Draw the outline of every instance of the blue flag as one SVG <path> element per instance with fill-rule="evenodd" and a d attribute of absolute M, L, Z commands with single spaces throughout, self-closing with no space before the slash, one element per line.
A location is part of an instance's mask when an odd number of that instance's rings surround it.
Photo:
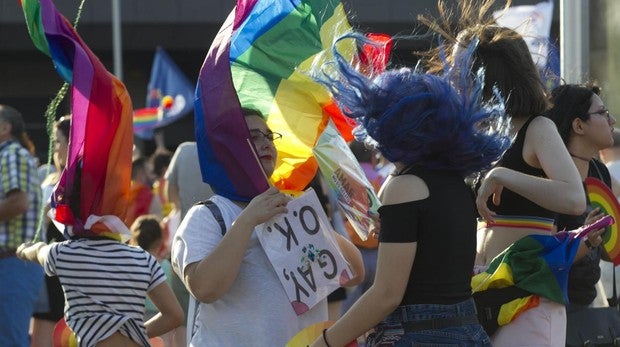
<path fill-rule="evenodd" d="M 160 47 L 158 47 L 155 54 L 151 71 L 150 80 L 148 86 L 146 102 L 146 107 L 135 111 L 134 116 L 134 134 L 139 137 L 145 139 L 153 139 L 153 129 L 163 127 L 183 117 L 193 110 L 194 86 L 187 78 L 166 52 Z"/>

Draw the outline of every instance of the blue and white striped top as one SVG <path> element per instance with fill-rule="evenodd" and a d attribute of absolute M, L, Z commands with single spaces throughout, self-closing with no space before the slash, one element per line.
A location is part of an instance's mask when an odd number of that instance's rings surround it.
<path fill-rule="evenodd" d="M 68 325 L 75 333 L 80 347 L 89 347 L 117 332 L 121 333 L 141 345 L 150 347 L 144 324 L 145 304 L 146 293 L 165 281 L 166 277 L 156 259 L 144 250 L 108 239 L 80 239 L 53 244 L 44 266 L 46 273 L 51 276 L 57 275 L 61 283 L 65 297 L 65 319 Z"/>

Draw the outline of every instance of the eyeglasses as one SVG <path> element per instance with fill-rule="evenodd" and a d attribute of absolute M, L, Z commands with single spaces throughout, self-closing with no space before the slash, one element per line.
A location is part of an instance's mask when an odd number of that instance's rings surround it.
<path fill-rule="evenodd" d="M 593 112 L 586 113 L 586 115 L 599 115 L 605 117 L 608 122 L 611 122 L 612 118 L 612 117 L 608 109 L 601 109 L 601 110 Z"/>
<path fill-rule="evenodd" d="M 271 142 L 273 142 L 282 138 L 282 134 L 276 132 L 272 132 L 264 133 L 261 131 L 257 129 L 251 129 L 250 132 L 251 138 L 254 143 L 258 143 L 262 141 L 267 140 Z"/>

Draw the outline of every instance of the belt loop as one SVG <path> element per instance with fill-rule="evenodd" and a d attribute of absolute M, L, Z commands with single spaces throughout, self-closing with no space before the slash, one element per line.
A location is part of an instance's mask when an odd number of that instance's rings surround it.
<path fill-rule="evenodd" d="M 407 306 L 401 306 L 400 308 L 399 306 L 400 312 L 401 317 L 400 318 L 401 322 L 405 322 L 409 321 L 408 316 L 408 310 Z"/>

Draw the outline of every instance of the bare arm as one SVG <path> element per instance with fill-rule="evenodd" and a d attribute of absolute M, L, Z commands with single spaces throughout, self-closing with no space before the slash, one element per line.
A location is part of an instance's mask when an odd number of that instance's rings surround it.
<path fill-rule="evenodd" d="M 408 243 L 380 243 L 378 250 L 377 267 L 374 282 L 367 292 L 325 333 L 330 346 L 342 346 L 362 335 L 375 326 L 397 307 L 401 302 L 409 280 L 410 271 L 414 261 L 417 249 L 417 241 Z M 391 178 L 383 187 L 381 197 L 382 203 L 386 205 L 419 200 L 427 198 L 429 194 L 428 187 L 420 178 L 413 175 L 405 175 Z M 321 336 L 311 346 L 326 346 Z"/>
<path fill-rule="evenodd" d="M 380 322 L 400 304 L 406 288 L 409 277 L 409 272 L 413 263 L 418 243 L 380 243 L 378 253 L 377 268 L 374 283 L 360 298 L 326 333 L 330 346 L 343 346 L 370 330 Z M 321 336 L 311 346 L 325 346 Z"/>
<path fill-rule="evenodd" d="M 365 274 L 365 270 L 363 261 L 361 253 L 357 247 L 351 242 L 340 234 L 335 233 L 336 237 L 339 247 L 342 252 L 345 259 L 349 265 L 354 275 L 344 286 L 349 287 L 354 286 L 360 284 L 364 280 Z"/>
<path fill-rule="evenodd" d="M 16 255 L 21 259 L 33 262 L 37 262 L 41 265 L 44 265 L 44 263 L 47 258 L 50 249 L 50 245 L 45 244 L 44 242 L 40 242 L 34 243 L 28 242 L 20 245 L 16 251 Z"/>
<path fill-rule="evenodd" d="M 217 300 L 229 290 L 237 276 L 254 228 L 278 214 L 287 212 L 286 205 L 292 198 L 279 192 L 278 188 L 272 187 L 263 193 L 255 197 L 237 218 L 215 249 L 201 261 L 187 265 L 184 271 L 184 281 L 191 292 L 199 301 L 209 303 Z"/>
<path fill-rule="evenodd" d="M 171 289 L 166 282 L 162 282 L 148 293 L 150 299 L 160 312 L 145 323 L 148 338 L 162 335 L 174 329 L 183 323 L 184 315 L 183 311 L 179 303 Z"/>
<path fill-rule="evenodd" d="M 28 209 L 29 204 L 28 199 L 28 194 L 21 190 L 16 189 L 11 191 L 7 194 L 5 199 L 0 200 L 0 222 L 8 221 L 14 218 L 19 215 L 26 213 Z"/>
<path fill-rule="evenodd" d="M 531 122 L 527 132 L 523 153 L 524 157 L 529 164 L 535 166 L 539 165 L 543 170 L 548 178 L 543 178 L 529 175 L 513 170 L 501 167 L 495 168 L 488 173 L 482 183 L 477 196 L 476 202 L 479 213 L 484 219 L 493 220 L 494 213 L 486 205 L 488 198 L 492 196 L 495 205 L 500 205 L 500 194 L 504 187 L 509 189 L 546 209 L 556 212 L 573 215 L 581 214 L 585 210 L 586 202 L 581 178 L 552 121 L 544 117 L 538 117 Z"/>

